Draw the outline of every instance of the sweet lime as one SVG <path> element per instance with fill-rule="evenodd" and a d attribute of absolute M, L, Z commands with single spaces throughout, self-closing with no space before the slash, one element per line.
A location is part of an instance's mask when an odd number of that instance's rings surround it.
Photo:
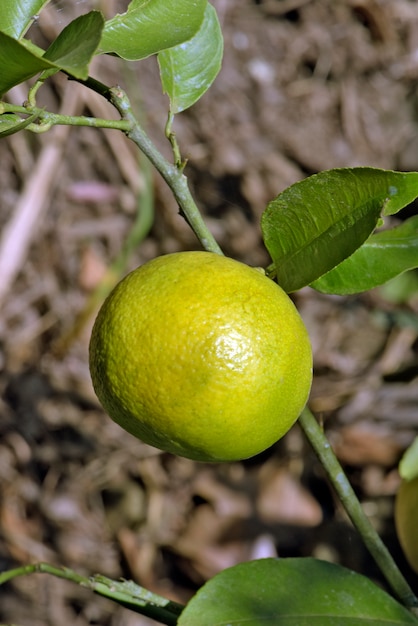
<path fill-rule="evenodd" d="M 410 480 L 403 479 L 396 497 L 395 506 L 395 518 L 396 528 L 400 544 L 409 563 L 412 569 L 418 573 L 418 476 Z"/>
<path fill-rule="evenodd" d="M 90 345 L 90 369 L 96 394 L 111 418 L 126 430 L 145 442 L 166 451 L 200 461 L 228 461 L 248 458 L 266 449 L 287 432 L 297 419 L 307 400 L 312 380 L 312 353 L 307 331 L 294 305 L 286 293 L 260 271 L 232 259 L 208 252 L 182 252 L 159 257 L 134 270 L 117 285 L 103 305 L 94 324 Z"/>

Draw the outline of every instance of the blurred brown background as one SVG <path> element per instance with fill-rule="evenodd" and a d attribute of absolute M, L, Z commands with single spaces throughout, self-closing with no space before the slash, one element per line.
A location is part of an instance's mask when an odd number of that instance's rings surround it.
<path fill-rule="evenodd" d="M 163 454 L 135 440 L 106 418 L 92 392 L 87 363 L 88 336 L 99 300 L 92 295 L 115 275 L 108 270 L 124 258 L 127 238 L 138 216 L 151 209 L 156 213 L 150 232 L 128 257 L 122 273 L 159 254 L 200 247 L 158 174 L 148 172 L 135 147 L 116 131 L 60 127 L 42 135 L 20 133 L 0 141 L 0 225 L 0 570 L 40 560 L 71 567 L 84 574 L 99 572 L 114 578 L 127 577 L 183 603 L 209 576 L 240 561 L 265 556 L 315 556 L 338 562 L 384 582 L 345 516 L 297 425 L 269 451 L 244 463 L 205 465 Z M 364 165 L 418 171 L 418 7 L 415 0 L 215 0 L 225 39 L 224 67 L 212 88 L 194 108 L 178 117 L 175 127 L 192 189 L 213 233 L 227 254 L 253 265 L 266 265 L 269 261 L 260 239 L 259 218 L 267 202 L 288 185 L 319 170 L 340 166 Z M 294 297 L 311 334 L 315 355 L 315 380 L 310 404 L 325 428 L 367 512 L 416 589 L 418 581 L 403 560 L 393 529 L 393 501 L 399 482 L 396 463 L 418 430 L 418 289 L 413 274 L 407 290 L 396 285 L 351 298 L 325 297 L 305 288 Z M 64 625 L 141 626 L 152 622 L 72 584 L 44 575 L 22 578 L 0 589 L 0 620 L 24 626 Z M 155 58 L 128 66 L 115 58 L 96 58 L 91 74 L 105 83 L 125 86 L 148 133 L 169 159 L 170 147 L 163 135 L 168 103 L 161 93 Z M 38 104 L 71 115 L 116 116 L 107 103 L 77 84 L 58 76 L 39 91 Z M 94 7 L 110 16 L 127 6 L 112 0 L 71 2 L 58 0 L 43 13 L 30 34 L 45 47 L 69 20 Z M 28 91 L 17 87 L 8 96 L 14 103 L 23 103 Z"/>

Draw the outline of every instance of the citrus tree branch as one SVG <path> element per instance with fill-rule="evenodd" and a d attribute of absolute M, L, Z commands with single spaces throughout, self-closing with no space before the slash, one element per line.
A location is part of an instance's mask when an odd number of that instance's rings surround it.
<path fill-rule="evenodd" d="M 8 113 L 31 114 L 36 113 L 39 123 L 32 123 L 26 129 L 38 133 L 45 132 L 55 125 L 63 125 L 80 126 L 98 128 L 104 128 L 128 131 L 130 127 L 130 122 L 122 120 L 114 120 L 83 116 L 74 116 L 52 113 L 35 106 L 20 106 L 2 102 L 0 104 L 0 113 Z"/>
<path fill-rule="evenodd" d="M 383 574 L 392 590 L 399 600 L 416 615 L 418 615 L 418 600 L 397 566 L 388 550 L 366 516 L 354 491 L 331 447 L 329 442 L 316 419 L 309 409 L 306 407 L 299 418 L 299 422 L 305 434 L 326 472 L 348 515 Z"/>
<path fill-rule="evenodd" d="M 90 77 L 86 80 L 81 82 L 107 99 L 117 110 L 121 117 L 121 121 L 128 124 L 126 135 L 133 141 L 159 172 L 170 188 L 179 206 L 181 213 L 189 224 L 205 250 L 221 254 L 223 252 L 205 223 L 190 191 L 187 179 L 183 172 L 184 164 L 179 162 L 171 163 L 162 155 L 144 131 L 134 113 L 128 95 L 119 87 L 110 88 Z"/>
<path fill-rule="evenodd" d="M 38 114 L 39 123 L 28 124 L 27 130 L 38 133 L 45 132 L 55 125 L 68 125 L 115 129 L 123 131 L 137 146 L 159 172 L 170 188 L 179 206 L 181 213 L 191 227 L 204 249 L 211 252 L 222 254 L 222 250 L 205 223 L 190 191 L 187 179 L 183 172 L 185 164 L 181 159 L 178 153 L 178 148 L 173 133 L 168 134 L 170 141 L 174 149 L 175 163 L 170 163 L 159 151 L 143 129 L 134 113 L 129 99 L 126 93 L 119 87 L 110 88 L 90 76 L 86 81 L 78 81 L 105 98 L 114 106 L 121 116 L 121 120 L 110 120 L 80 116 L 68 116 L 48 112 L 29 103 L 25 106 L 12 105 L 5 102 L 0 102 L 0 113 Z"/>
<path fill-rule="evenodd" d="M 82 576 L 68 568 L 61 568 L 45 563 L 36 563 L 0 573 L 0 585 L 5 583 L 19 576 L 37 573 L 47 573 L 73 582 L 91 590 L 100 595 L 111 599 L 117 603 L 136 612 L 156 620 L 169 626 L 174 626 L 177 622 L 178 618 L 185 606 L 169 600 L 143 588 L 132 581 L 115 581 L 101 575 L 96 575 L 89 577 Z"/>

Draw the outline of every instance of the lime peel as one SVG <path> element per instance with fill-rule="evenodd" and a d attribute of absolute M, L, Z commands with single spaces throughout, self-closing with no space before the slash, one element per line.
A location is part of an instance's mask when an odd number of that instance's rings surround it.
<path fill-rule="evenodd" d="M 180 252 L 156 258 L 133 271 L 119 283 L 107 298 L 95 321 L 90 344 L 90 369 L 96 394 L 111 418 L 126 430 L 146 443 L 166 451 L 200 461 L 231 461 L 251 457 L 272 445 L 290 429 L 305 406 L 312 382 L 312 354 L 308 333 L 293 303 L 284 291 L 258 270 L 232 259 L 209 252 Z"/>

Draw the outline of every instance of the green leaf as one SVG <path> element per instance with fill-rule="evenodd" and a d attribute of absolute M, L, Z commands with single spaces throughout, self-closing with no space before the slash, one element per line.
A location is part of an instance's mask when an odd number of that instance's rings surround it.
<path fill-rule="evenodd" d="M 93 11 L 78 18 L 72 22 L 64 29 L 46 52 L 35 46 L 28 39 L 18 41 L 0 31 L 0 96 L 16 85 L 21 83 L 44 70 L 63 70 L 76 78 L 85 79 L 88 75 L 88 65 L 97 48 L 104 22 L 102 15 L 97 11 Z"/>
<path fill-rule="evenodd" d="M 206 8 L 203 22 L 198 32 L 188 41 L 160 53 L 158 57 L 161 78 L 164 91 L 170 98 L 170 109 L 173 114 L 183 111 L 193 105 L 208 89 L 218 74 L 221 67 L 223 52 L 223 38 L 216 11 L 209 3 Z"/>
<path fill-rule="evenodd" d="M 7 113 L 0 115 L 0 135 L 5 136 L 9 135 L 14 133 L 13 128 L 20 124 L 22 120 L 20 116 L 14 113 Z"/>
<path fill-rule="evenodd" d="M 398 626 L 418 623 L 412 614 L 367 578 L 340 566 L 311 558 L 290 558 L 286 559 L 264 559 L 240 564 L 225 570 L 207 582 L 190 601 L 179 617 L 178 626 L 273 626 L 333 626 L 337 625 L 352 626 Z"/>
<path fill-rule="evenodd" d="M 35 120 L 39 115 L 39 113 L 34 113 L 23 120 L 21 117 L 16 114 L 12 113 L 7 113 L 0 116 L 0 138 L 13 134 L 22 130 Z"/>
<path fill-rule="evenodd" d="M 381 215 L 394 214 L 418 197 L 418 172 L 402 173 L 363 167 L 328 170 L 312 176 L 289 187 L 267 206 L 262 218 L 262 229 L 265 244 L 273 260 L 278 282 L 288 293 L 311 283 L 335 267 L 359 248 L 375 229 Z"/>
<path fill-rule="evenodd" d="M 32 52 L 21 42 L 16 40 L 0 31 L 0 96 L 5 93 L 14 86 L 21 83 L 46 69 L 54 68 L 53 64 Z"/>
<path fill-rule="evenodd" d="M 399 464 L 399 473 L 402 478 L 409 481 L 414 479 L 418 477 L 418 435 L 411 445 L 406 451 L 403 456 Z"/>
<path fill-rule="evenodd" d="M 203 20 L 207 0 L 177 0 L 173 3 L 166 0 L 132 0 L 125 13 L 117 15 L 106 22 L 100 46 L 99 53 L 113 53 L 127 60 L 138 60 L 179 44 L 191 38 L 198 30 Z"/>
<path fill-rule="evenodd" d="M 43 58 L 47 59 L 76 78 L 85 79 L 88 77 L 88 66 L 98 47 L 101 37 L 104 25 L 104 19 L 102 15 L 99 11 L 92 11 L 75 19 L 61 32 L 45 53 Z"/>
<path fill-rule="evenodd" d="M 1 0 L 0 26 L 0 30 L 15 39 L 21 38 L 30 26 L 35 17 L 50 0 Z"/>
<path fill-rule="evenodd" d="M 314 289 L 324 293 L 344 295 L 357 293 L 371 289 L 384 283 L 407 270 L 418 267 L 418 215 L 396 227 L 378 233 L 369 237 L 363 245 L 339 265 L 311 284 Z"/>

